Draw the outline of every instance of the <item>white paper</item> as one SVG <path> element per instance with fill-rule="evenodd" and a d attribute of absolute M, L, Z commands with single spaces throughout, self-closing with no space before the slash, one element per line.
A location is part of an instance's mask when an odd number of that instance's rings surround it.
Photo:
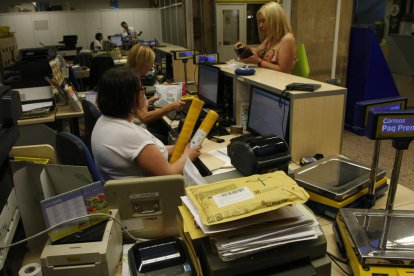
<path fill-rule="evenodd" d="M 183 173 L 183 175 L 186 180 L 186 186 L 195 185 L 205 184 L 206 182 L 198 170 L 189 158 L 187 157 L 184 168 Z"/>
<path fill-rule="evenodd" d="M 46 102 L 42 102 L 27 104 L 22 104 L 22 111 L 24 112 L 33 110 L 41 108 L 50 107 L 54 106 L 52 101 L 48 101 Z"/>
<path fill-rule="evenodd" d="M 218 224 L 213 226 L 207 226 L 202 223 L 196 207 L 188 196 L 182 196 L 181 198 L 183 203 L 189 210 L 193 216 L 195 221 L 202 231 L 206 234 L 212 234 L 224 232 L 242 228 L 248 226 L 260 223 L 271 221 L 277 221 L 291 219 L 295 219 L 299 221 L 303 221 L 308 220 L 309 222 L 309 217 L 303 215 L 303 210 L 300 205 L 286 206 L 276 210 L 249 217 L 245 219 L 239 220 L 234 221 L 222 224 Z"/>
<path fill-rule="evenodd" d="M 227 148 L 222 148 L 214 150 L 213 150 L 207 153 L 209 154 L 220 160 L 224 162 L 224 163 L 221 167 L 215 168 L 214 167 L 211 171 L 213 175 L 224 173 L 230 171 L 235 170 L 231 163 L 231 160 L 227 154 Z"/>

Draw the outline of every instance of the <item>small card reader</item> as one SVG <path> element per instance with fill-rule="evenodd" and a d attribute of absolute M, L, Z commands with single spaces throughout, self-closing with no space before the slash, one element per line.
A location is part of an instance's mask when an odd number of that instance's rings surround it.
<path fill-rule="evenodd" d="M 128 252 L 128 262 L 131 275 L 135 276 L 142 275 L 195 275 L 184 245 L 181 239 L 174 237 L 152 240 L 135 244 Z"/>

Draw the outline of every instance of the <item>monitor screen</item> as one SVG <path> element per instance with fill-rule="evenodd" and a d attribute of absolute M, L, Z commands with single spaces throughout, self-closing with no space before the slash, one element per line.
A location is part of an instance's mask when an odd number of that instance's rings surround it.
<path fill-rule="evenodd" d="M 289 120 L 290 104 L 290 100 L 279 95 L 258 87 L 252 86 L 247 126 L 247 130 L 254 134 L 259 135 L 274 134 L 284 139 L 287 143 L 289 142 L 288 135 Z"/>
<path fill-rule="evenodd" d="M 122 37 L 120 36 L 110 36 L 110 40 L 111 44 L 116 45 L 114 46 L 121 47 L 122 45 Z"/>
<path fill-rule="evenodd" d="M 207 107 L 214 108 L 218 107 L 219 103 L 219 96 L 218 98 L 219 90 L 220 68 L 205 64 L 199 64 L 198 87 L 198 95 L 201 100 L 205 101 Z"/>

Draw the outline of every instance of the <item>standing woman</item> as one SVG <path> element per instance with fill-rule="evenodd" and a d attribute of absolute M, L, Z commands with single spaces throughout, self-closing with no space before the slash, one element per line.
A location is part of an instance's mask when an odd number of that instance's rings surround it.
<path fill-rule="evenodd" d="M 140 79 L 153 67 L 155 59 L 155 53 L 149 46 L 145 46 L 140 44 L 135 44 L 129 52 L 126 67 L 136 74 L 140 99 L 140 105 L 133 120 L 138 125 L 145 127 L 158 138 L 165 143 L 167 143 L 168 129 L 160 120 L 166 114 L 174 110 L 181 110 L 186 103 L 182 101 L 173 102 L 163 107 L 152 110 L 148 110 L 148 106 L 158 99 L 157 97 L 153 97 L 147 100 L 144 88 L 141 83 Z"/>
<path fill-rule="evenodd" d="M 251 48 L 253 55 L 240 61 L 248 63 L 256 63 L 260 67 L 266 68 L 287 73 L 291 73 L 296 61 L 296 43 L 290 24 L 282 7 L 277 2 L 268 2 L 261 7 L 257 13 L 258 30 L 261 43 L 257 48 Z M 236 44 L 236 48 L 246 47 L 240 42 Z"/>

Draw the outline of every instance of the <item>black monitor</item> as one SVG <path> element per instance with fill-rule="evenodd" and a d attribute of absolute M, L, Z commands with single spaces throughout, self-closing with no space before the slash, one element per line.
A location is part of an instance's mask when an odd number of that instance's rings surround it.
<path fill-rule="evenodd" d="M 282 138 L 288 143 L 289 141 L 289 122 L 290 100 L 280 95 L 255 86 L 251 86 L 251 95 L 247 126 L 247 130 L 256 135 L 260 135 L 275 134 Z"/>
<path fill-rule="evenodd" d="M 214 108 L 212 109 L 222 108 L 224 104 L 222 98 L 221 75 L 220 68 L 207 64 L 199 64 L 198 81 L 198 95 L 200 99 L 204 101 L 207 108 Z"/>
<path fill-rule="evenodd" d="M 117 47 L 121 47 L 122 45 L 122 36 L 109 36 L 109 41 L 110 39 L 111 44 Z"/>

